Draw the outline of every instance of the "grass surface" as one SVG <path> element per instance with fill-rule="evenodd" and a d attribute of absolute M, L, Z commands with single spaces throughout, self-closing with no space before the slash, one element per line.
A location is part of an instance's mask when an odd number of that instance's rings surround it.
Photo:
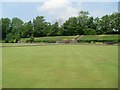
<path fill-rule="evenodd" d="M 20 47 L 4 47 L 3 50 L 3 88 L 59 88 L 108 88 L 114 88 L 118 87 L 118 53 L 117 51 L 118 47 L 116 46 L 110 46 L 80 45 L 49 45 L 45 46 L 40 46 Z"/>
<path fill-rule="evenodd" d="M 84 35 L 84 36 L 79 38 L 79 40 L 119 40 L 118 36 L 120 35 L 115 34 L 117 35 Z M 48 37 L 41 37 L 35 38 L 35 40 L 33 41 L 38 42 L 51 41 L 56 41 L 60 40 L 67 39 L 69 40 L 74 38 L 76 36 L 50 36 Z M 30 39 L 28 38 L 22 38 L 21 41 L 23 42 L 25 42 Z"/>
<path fill-rule="evenodd" d="M 74 36 L 50 36 L 46 37 L 40 37 L 34 38 L 34 42 L 46 42 L 51 41 L 49 42 L 54 42 L 54 43 L 59 40 L 68 39 L 69 40 L 74 38 Z M 23 38 L 22 37 L 21 42 L 25 42 L 30 39 L 28 38 Z"/>
<path fill-rule="evenodd" d="M 83 35 L 82 37 L 80 36 L 78 40 L 80 43 L 83 42 L 85 42 L 87 40 L 88 41 L 103 42 L 103 41 L 108 42 L 112 42 L 110 41 L 115 42 L 120 42 L 120 38 L 117 38 L 120 36 L 116 34 L 114 35 Z M 65 39 L 69 40 L 74 39 L 75 36 L 49 36 L 47 37 L 38 37 L 36 38 L 35 36 L 34 41 L 34 43 L 56 43 L 56 41 L 61 41 L 59 40 L 64 41 Z M 23 38 L 22 37 L 21 42 L 23 42 L 23 43 L 28 41 L 30 39 L 28 38 Z"/>
<path fill-rule="evenodd" d="M 118 35 L 84 35 L 84 36 L 79 39 L 82 40 L 118 40 L 118 38 L 119 40 Z"/>

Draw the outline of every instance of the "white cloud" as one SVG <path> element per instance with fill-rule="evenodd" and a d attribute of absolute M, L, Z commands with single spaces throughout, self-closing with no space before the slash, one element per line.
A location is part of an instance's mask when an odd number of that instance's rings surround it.
<path fill-rule="evenodd" d="M 62 19 L 64 21 L 68 19 L 69 17 L 78 15 L 78 11 L 77 8 L 72 7 L 71 4 L 71 3 L 73 3 L 68 0 L 48 0 L 46 1 L 36 9 L 40 12 L 44 12 L 43 11 L 47 13 L 47 15 L 56 17 L 58 19 Z"/>
<path fill-rule="evenodd" d="M 69 1 L 67 0 L 48 0 L 45 2 L 44 3 L 42 6 L 41 8 L 40 6 L 41 9 L 46 10 L 53 10 L 60 9 L 66 7 L 69 3 Z"/>
<path fill-rule="evenodd" d="M 59 17 L 60 18 L 64 20 L 68 19 L 70 17 L 79 15 L 78 14 L 78 10 L 72 7 L 68 7 L 62 12 L 60 12 Z"/>

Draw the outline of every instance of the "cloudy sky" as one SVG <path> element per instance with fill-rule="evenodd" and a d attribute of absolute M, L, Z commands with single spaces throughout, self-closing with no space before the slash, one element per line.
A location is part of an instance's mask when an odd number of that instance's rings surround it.
<path fill-rule="evenodd" d="M 79 11 L 83 10 L 85 11 L 89 11 L 90 15 L 91 16 L 96 17 L 100 17 L 104 15 L 113 13 L 118 11 L 118 2 L 117 0 L 113 2 L 112 0 L 104 0 L 104 2 L 101 2 L 98 0 L 100 2 L 93 2 L 95 1 L 90 2 L 90 0 L 82 1 L 84 0 L 74 0 L 74 2 L 71 0 L 40 0 L 39 2 L 36 0 L 32 1 L 34 0 L 17 0 L 20 2 L 15 2 L 15 0 L 10 0 L 12 1 L 7 0 L 3 0 L 1 4 L 0 2 L 0 8 L 2 11 L 0 17 L 7 17 L 11 18 L 16 17 L 20 18 L 25 21 L 34 20 L 32 19 L 39 15 L 41 16 L 41 15 L 45 16 L 45 19 L 50 22 L 61 21 L 59 20 L 64 21 L 70 17 L 73 16 L 77 16 Z M 1 6 L 2 3 L 2 8 Z"/>

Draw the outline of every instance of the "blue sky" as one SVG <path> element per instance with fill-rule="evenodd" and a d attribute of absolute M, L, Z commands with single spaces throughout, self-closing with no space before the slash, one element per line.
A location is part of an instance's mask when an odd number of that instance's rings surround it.
<path fill-rule="evenodd" d="M 118 3 L 116 2 L 70 2 L 67 0 L 47 0 L 49 1 L 39 2 L 2 2 L 2 17 L 6 17 L 10 18 L 17 17 L 21 19 L 26 22 L 26 21 L 33 20 L 33 18 L 34 18 L 39 15 L 41 16 L 41 15 L 45 16 L 46 21 L 54 22 L 57 21 L 62 20 L 62 22 L 66 20 L 69 17 L 73 16 L 77 16 L 79 11 L 83 10 L 88 11 L 89 11 L 90 15 L 91 16 L 96 17 L 100 17 L 104 15 L 114 13 L 112 12 L 117 12 L 118 10 Z M 1 6 L 0 8 L 1 10 Z"/>

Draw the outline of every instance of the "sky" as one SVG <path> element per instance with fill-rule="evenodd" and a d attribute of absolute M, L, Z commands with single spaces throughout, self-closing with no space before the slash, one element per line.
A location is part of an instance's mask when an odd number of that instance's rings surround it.
<path fill-rule="evenodd" d="M 70 17 L 74 16 L 78 16 L 79 11 L 83 10 L 84 11 L 89 11 L 90 16 L 97 17 L 102 17 L 103 15 L 110 14 L 114 12 L 118 12 L 118 1 L 116 0 L 114 0 L 114 2 L 111 0 L 104 0 L 104 2 L 100 2 L 99 0 L 97 2 L 95 1 L 85 0 L 87 1 L 79 0 L 73 0 L 75 1 L 69 0 L 38 0 L 40 1 L 34 0 L 18 0 L 17 2 L 14 0 L 3 0 L 0 4 L 0 10 L 2 14 L 0 14 L 0 17 L 4 17 L 5 18 L 7 17 L 11 19 L 14 17 L 17 17 L 21 19 L 25 22 L 28 22 L 30 20 L 34 20 L 32 19 L 39 15 L 40 16 L 44 16 L 46 20 L 52 23 L 57 22 L 55 21 L 63 22 L 69 18 Z"/>

